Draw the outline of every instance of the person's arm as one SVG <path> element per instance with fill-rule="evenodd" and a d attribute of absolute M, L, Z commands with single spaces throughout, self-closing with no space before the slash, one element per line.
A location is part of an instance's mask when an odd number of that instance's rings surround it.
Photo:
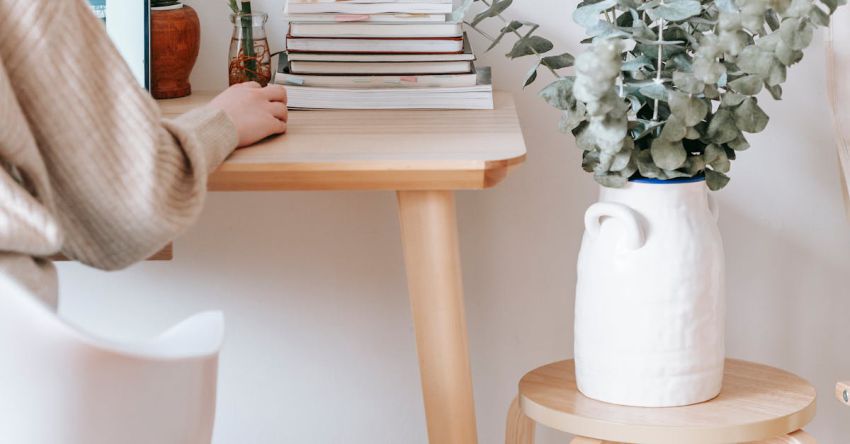
<path fill-rule="evenodd" d="M 285 91 L 281 88 L 260 89 L 256 84 L 231 88 L 210 105 L 172 120 L 162 120 L 156 103 L 139 87 L 100 23 L 83 0 L 0 0 L 0 69 L 6 70 L 17 100 L 31 128 L 51 182 L 52 196 L 39 196 L 40 200 L 51 202 L 65 234 L 64 255 L 99 268 L 117 269 L 143 259 L 177 236 L 197 218 L 206 192 L 207 177 L 238 144 L 247 144 L 286 129 Z"/>

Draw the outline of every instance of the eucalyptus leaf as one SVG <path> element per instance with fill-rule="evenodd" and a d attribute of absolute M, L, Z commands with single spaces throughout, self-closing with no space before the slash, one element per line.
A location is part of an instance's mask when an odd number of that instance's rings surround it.
<path fill-rule="evenodd" d="M 516 41 L 510 52 L 506 55 L 511 59 L 530 55 L 546 53 L 554 47 L 552 42 L 542 37 L 534 35 L 525 36 Z"/>
<path fill-rule="evenodd" d="M 721 100 L 721 105 L 732 108 L 741 104 L 746 97 L 743 95 L 731 92 L 726 92 L 723 96 Z"/>
<path fill-rule="evenodd" d="M 829 8 L 830 14 L 834 13 L 837 8 L 841 5 L 845 4 L 847 0 L 821 0 L 821 2 Z"/>
<path fill-rule="evenodd" d="M 765 79 L 765 83 L 770 86 L 778 85 L 786 81 L 786 67 L 782 64 L 776 60 L 769 71 L 767 78 Z"/>
<path fill-rule="evenodd" d="M 775 100 L 781 100 L 782 96 L 782 87 L 779 85 L 766 85 L 766 88 L 771 95 Z"/>
<path fill-rule="evenodd" d="M 647 14 L 654 20 L 662 19 L 670 21 L 681 21 L 700 14 L 702 11 L 702 7 L 699 1 L 695 0 L 667 0 L 656 7 L 652 8 L 646 10 Z"/>
<path fill-rule="evenodd" d="M 653 67 L 653 63 L 651 59 L 647 56 L 642 54 L 638 57 L 633 58 L 622 63 L 621 70 L 630 72 L 635 71 L 641 68 Z"/>
<path fill-rule="evenodd" d="M 613 156 L 612 162 L 609 168 L 610 171 L 619 172 L 625 170 L 628 166 L 630 162 L 632 155 L 632 150 L 628 149 L 623 149 L 618 153 Z"/>
<path fill-rule="evenodd" d="M 772 53 L 763 50 L 755 46 L 749 46 L 743 49 L 737 61 L 738 67 L 744 72 L 750 74 L 756 74 L 763 77 L 767 77 L 775 59 Z"/>
<path fill-rule="evenodd" d="M 599 17 L 602 12 L 616 5 L 617 0 L 604 0 L 599 2 L 579 7 L 573 12 L 573 21 L 585 28 L 589 28 L 595 25 L 600 19 Z"/>
<path fill-rule="evenodd" d="M 470 24 L 474 27 L 484 20 L 491 17 L 495 17 L 499 15 L 504 11 L 511 5 L 513 0 L 497 0 L 492 3 L 488 9 L 480 13 L 475 16 Z"/>
<path fill-rule="evenodd" d="M 717 191 L 723 188 L 727 185 L 729 181 L 729 177 L 722 173 L 706 169 L 705 171 L 706 183 L 710 190 Z"/>
<path fill-rule="evenodd" d="M 544 87 L 538 94 L 550 105 L 560 110 L 569 110 L 575 107 L 576 101 L 573 95 L 573 91 L 574 77 L 566 77 L 557 80 Z"/>
<path fill-rule="evenodd" d="M 737 136 L 739 131 L 735 125 L 735 117 L 730 109 L 720 108 L 712 117 L 709 123 L 707 134 L 709 140 L 717 144 L 722 144 L 734 140 Z"/>
<path fill-rule="evenodd" d="M 813 28 L 808 21 L 798 18 L 789 18 L 782 22 L 778 31 L 781 38 L 784 43 L 794 50 L 801 50 L 807 47 L 811 43 L 813 36 Z"/>
<path fill-rule="evenodd" d="M 693 126 L 700 122 L 709 111 L 709 105 L 702 100 L 679 92 L 671 91 L 669 94 L 669 104 L 672 114 L 683 120 L 684 126 Z"/>
<path fill-rule="evenodd" d="M 559 125 L 560 132 L 568 133 L 572 131 L 581 124 L 586 121 L 585 106 L 582 102 L 577 102 L 575 108 L 568 110 L 563 110 Z"/>
<path fill-rule="evenodd" d="M 761 90 L 764 82 L 761 76 L 750 74 L 731 81 L 727 84 L 730 88 L 738 93 L 745 95 L 757 95 Z"/>
<path fill-rule="evenodd" d="M 742 151 L 748 149 L 750 146 L 749 142 L 746 139 L 743 134 L 739 133 L 737 138 L 731 141 L 725 145 L 735 151 Z M 728 153 L 727 156 L 728 158 Z"/>
<path fill-rule="evenodd" d="M 681 141 L 672 142 L 664 139 L 658 138 L 653 141 L 650 150 L 654 163 L 660 168 L 666 170 L 674 170 L 682 166 L 687 158 L 687 154 L 683 146 Z"/>
<path fill-rule="evenodd" d="M 666 178 L 662 170 L 654 163 L 650 150 L 643 150 L 637 153 L 636 159 L 638 170 L 641 176 L 648 178 Z"/>
<path fill-rule="evenodd" d="M 725 173 L 729 171 L 731 167 L 731 164 L 724 149 L 716 145 L 707 145 L 703 158 L 708 165 L 711 166 L 714 171 Z"/>
<path fill-rule="evenodd" d="M 747 97 L 734 111 L 734 118 L 735 124 L 740 130 L 751 133 L 757 133 L 763 130 L 767 125 L 769 118 L 758 105 L 756 99 L 752 97 Z"/>
<path fill-rule="evenodd" d="M 659 83 L 650 83 L 649 85 L 641 87 L 639 91 L 641 94 L 649 98 L 657 100 L 667 101 L 668 94 L 668 90 L 663 84 Z"/>
<path fill-rule="evenodd" d="M 571 54 L 567 53 L 562 54 L 553 56 L 546 56 L 541 59 L 540 64 L 548 67 L 552 69 L 559 69 L 572 66 L 574 63 L 574 58 Z"/>
<path fill-rule="evenodd" d="M 781 41 L 777 45 L 775 49 L 775 55 L 777 59 L 786 66 L 790 66 L 795 64 L 802 60 L 803 56 L 803 52 L 800 50 L 795 50 L 791 49 L 788 45 Z"/>
<path fill-rule="evenodd" d="M 534 82 L 537 77 L 537 71 L 540 64 L 539 60 L 530 68 L 526 76 L 526 79 L 524 83 L 523 88 L 527 87 L 529 85 Z"/>
<path fill-rule="evenodd" d="M 727 157 L 724 148 L 714 144 L 710 144 L 706 146 L 702 157 L 706 163 L 710 163 L 720 158 L 721 154 L 725 158 Z"/>
<path fill-rule="evenodd" d="M 700 94 L 704 92 L 705 88 L 705 83 L 699 80 L 691 73 L 675 71 L 673 74 L 673 84 L 682 91 L 689 94 Z"/>
<path fill-rule="evenodd" d="M 606 187 L 613 188 L 622 188 L 627 183 L 627 179 L 618 174 L 594 174 L 594 180 L 600 184 Z"/>
<path fill-rule="evenodd" d="M 813 6 L 810 11 L 809 18 L 814 25 L 826 27 L 830 25 L 830 19 L 829 14 L 825 12 L 817 6 Z"/>
<path fill-rule="evenodd" d="M 683 140 L 687 133 L 687 128 L 678 118 L 670 118 L 665 123 L 659 136 L 658 137 L 670 142 L 675 142 Z"/>

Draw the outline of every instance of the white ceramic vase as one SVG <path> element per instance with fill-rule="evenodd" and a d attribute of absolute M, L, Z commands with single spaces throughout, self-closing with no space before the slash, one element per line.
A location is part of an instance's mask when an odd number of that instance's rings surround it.
<path fill-rule="evenodd" d="M 586 229 L 579 255 L 575 312 L 575 360 L 578 389 L 587 397 L 620 405 L 651 407 L 679 406 L 702 402 L 717 396 L 721 389 L 725 352 L 724 341 L 725 319 L 725 274 L 722 241 L 717 225 L 717 207 L 702 179 L 684 179 L 669 181 L 638 179 L 619 189 L 601 188 L 599 201 L 588 209 L 585 216 Z"/>

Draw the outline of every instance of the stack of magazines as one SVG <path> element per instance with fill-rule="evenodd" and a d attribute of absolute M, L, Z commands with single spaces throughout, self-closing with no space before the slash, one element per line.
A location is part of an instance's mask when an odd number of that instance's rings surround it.
<path fill-rule="evenodd" d="M 286 7 L 289 29 L 286 39 L 286 54 L 281 56 L 275 81 L 288 87 L 290 108 L 386 109 L 491 109 L 493 105 L 489 69 L 475 69 L 474 57 L 460 23 L 448 21 L 447 16 L 452 10 L 451 0 L 288 0 Z"/>

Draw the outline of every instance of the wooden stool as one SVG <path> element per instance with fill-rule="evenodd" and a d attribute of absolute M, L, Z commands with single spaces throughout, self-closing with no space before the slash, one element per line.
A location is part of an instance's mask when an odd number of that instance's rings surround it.
<path fill-rule="evenodd" d="M 716 444 L 757 442 L 761 444 L 815 444 L 816 440 L 801 430 L 814 417 L 816 392 L 810 384 L 796 375 L 764 365 L 737 360 L 726 360 L 723 388 L 719 396 L 707 402 L 683 407 L 655 408 L 625 407 L 589 399 L 579 392 L 576 385 L 574 361 L 568 360 L 545 365 L 526 374 L 519 383 L 519 394 L 511 405 L 507 419 L 506 444 L 533 444 L 536 423 L 578 436 L 572 444 L 604 444 L 627 443 L 654 444 Z"/>
<path fill-rule="evenodd" d="M 843 382 L 838 382 L 836 386 L 836 391 L 835 393 L 838 400 L 847 405 L 850 406 L 850 381 L 845 381 Z"/>

